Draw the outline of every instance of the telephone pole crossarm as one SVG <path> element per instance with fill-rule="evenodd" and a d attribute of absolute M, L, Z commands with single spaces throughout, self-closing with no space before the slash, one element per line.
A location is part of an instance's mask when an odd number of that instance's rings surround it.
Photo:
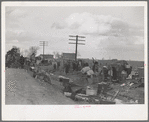
<path fill-rule="evenodd" d="M 75 37 L 77 39 L 68 39 L 71 41 L 76 41 L 76 43 L 69 42 L 69 44 L 75 44 L 76 45 L 75 54 L 75 60 L 77 60 L 77 52 L 78 48 L 77 50 L 78 45 L 86 45 L 83 43 L 78 43 L 78 41 L 86 41 L 84 40 L 78 40 L 78 38 L 86 38 L 84 36 L 80 36 L 76 35 L 77 36 L 71 35 L 68 36 L 71 37 Z"/>
<path fill-rule="evenodd" d="M 77 36 L 80 38 L 85 38 L 87 37 L 81 36 Z"/>

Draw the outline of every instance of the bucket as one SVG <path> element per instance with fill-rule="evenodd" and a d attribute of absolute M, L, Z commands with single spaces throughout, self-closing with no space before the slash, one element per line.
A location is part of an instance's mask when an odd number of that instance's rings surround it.
<path fill-rule="evenodd" d="M 94 89 L 87 88 L 86 91 L 86 95 L 97 95 L 97 91 L 98 90 Z"/>
<path fill-rule="evenodd" d="M 69 83 L 69 78 L 62 78 L 62 82 Z"/>
<path fill-rule="evenodd" d="M 98 94 L 100 94 L 100 93 L 105 91 L 107 88 L 107 84 L 102 82 L 103 83 L 98 83 Z"/>
<path fill-rule="evenodd" d="M 61 81 L 62 82 L 64 87 L 68 86 L 69 82 L 69 79 L 67 78 L 62 78 Z"/>

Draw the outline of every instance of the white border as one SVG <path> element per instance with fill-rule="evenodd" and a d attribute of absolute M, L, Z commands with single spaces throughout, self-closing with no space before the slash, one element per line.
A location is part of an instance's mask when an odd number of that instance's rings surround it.
<path fill-rule="evenodd" d="M 2 71 L 1 69 L 2 75 L 2 120 L 147 120 L 148 118 L 148 84 L 147 80 L 148 76 L 148 65 L 147 38 L 148 37 L 147 32 L 147 2 L 142 1 L 116 2 L 81 2 L 75 1 L 77 2 L 2 2 L 1 6 L 2 10 L 1 18 L 2 22 L 1 24 L 2 30 L 2 51 Z M 144 38 L 145 42 L 144 49 L 145 65 L 146 63 L 145 70 L 145 104 L 141 105 L 91 105 L 91 107 L 85 108 L 84 107 L 80 105 L 81 108 L 77 108 L 76 109 L 74 105 L 65 105 L 67 106 L 61 105 L 11 105 L 5 105 L 5 52 L 5 7 L 8 6 L 144 6 L 144 31 L 145 29 Z"/>

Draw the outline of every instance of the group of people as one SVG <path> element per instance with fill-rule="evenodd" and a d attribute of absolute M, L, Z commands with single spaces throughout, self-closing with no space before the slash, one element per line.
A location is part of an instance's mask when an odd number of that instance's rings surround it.
<path fill-rule="evenodd" d="M 91 77 L 91 75 L 96 77 L 97 76 L 102 77 L 103 82 L 104 81 L 107 81 L 109 77 L 112 81 L 118 81 L 118 80 L 120 81 L 122 77 L 122 72 L 127 74 L 127 78 L 128 77 L 132 70 L 132 67 L 127 64 L 117 63 L 116 63 L 113 65 L 110 64 L 110 65 L 107 64 L 103 65 L 97 61 L 93 60 L 92 65 L 93 66 L 88 66 L 90 65 L 86 62 L 81 60 L 73 61 L 75 60 L 64 60 L 63 63 L 63 70 L 67 75 L 70 72 L 78 71 L 82 71 L 83 68 L 88 67 L 85 73 L 89 76 L 90 75 Z M 55 71 L 61 69 L 59 68 L 62 62 L 54 60 L 55 61 L 52 61 L 53 68 Z M 30 62 L 28 61 L 25 62 L 27 63 L 25 64 L 30 65 Z"/>
<path fill-rule="evenodd" d="M 52 63 L 54 71 L 59 70 L 60 65 L 61 65 L 60 61 L 58 61 L 54 60 Z"/>
<path fill-rule="evenodd" d="M 69 60 L 65 60 L 64 63 L 63 67 L 64 71 L 66 74 L 70 72 L 70 70 L 75 71 L 79 71 L 84 67 L 88 65 L 88 63 L 86 63 L 81 60 L 73 61 Z"/>
<path fill-rule="evenodd" d="M 96 61 L 93 60 L 93 64 L 92 68 L 89 68 L 89 66 L 85 66 L 87 67 L 83 69 L 86 70 L 86 75 L 89 71 L 91 72 L 90 75 L 97 76 L 98 78 L 98 76 L 100 77 L 101 76 L 103 81 L 107 81 L 108 79 L 108 77 L 111 81 L 115 82 L 123 80 L 124 75 L 125 77 L 124 79 L 128 77 L 131 74 L 132 68 L 129 64 L 125 63 L 126 64 L 122 63 L 117 63 L 117 62 L 113 65 L 109 64 L 108 66 L 108 64 L 102 65 L 100 62 L 100 64 Z M 93 73 L 91 71 L 92 69 Z"/>

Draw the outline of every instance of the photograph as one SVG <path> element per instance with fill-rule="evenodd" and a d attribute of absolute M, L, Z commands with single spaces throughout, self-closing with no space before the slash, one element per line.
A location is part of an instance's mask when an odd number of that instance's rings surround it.
<path fill-rule="evenodd" d="M 62 107 L 69 106 L 75 108 L 86 109 L 90 110 L 92 106 L 103 107 L 107 108 L 109 106 L 115 107 L 122 106 L 146 106 L 147 111 L 147 99 L 148 93 L 146 92 L 148 88 L 147 79 L 147 56 L 147 2 L 138 1 L 138 2 L 105 2 L 105 5 L 101 2 L 25 2 L 2 2 L 2 57 L 3 63 L 2 70 L 4 79 L 2 87 L 3 89 L 3 97 L 2 104 L 7 107 L 17 106 L 35 107 L 58 106 Z M 22 119 L 26 120 L 28 115 L 24 115 Z M 134 118 L 137 118 L 137 111 L 136 111 Z M 142 117 L 147 116 L 144 111 Z"/>

